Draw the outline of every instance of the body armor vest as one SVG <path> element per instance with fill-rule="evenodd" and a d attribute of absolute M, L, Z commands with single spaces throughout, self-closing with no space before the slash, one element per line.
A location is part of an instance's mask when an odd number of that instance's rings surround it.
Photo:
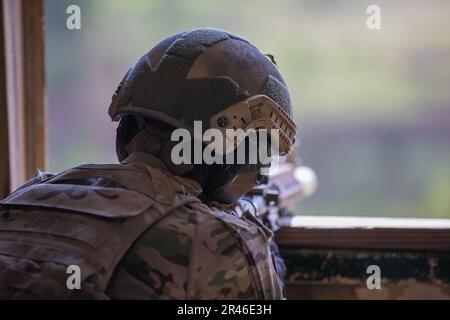
<path fill-rule="evenodd" d="M 0 202 L 0 298 L 5 299 L 109 299 L 105 292 L 116 267 L 136 240 L 150 227 L 181 206 L 200 201 L 197 197 L 201 190 L 195 182 L 172 175 L 169 171 L 138 162 L 128 164 L 106 165 L 82 165 L 59 174 L 36 177 Z M 215 209 L 210 213 L 224 223 L 235 237 L 248 261 L 250 274 L 258 299 L 280 299 L 282 295 L 278 279 L 268 253 L 271 232 L 255 223 Z M 81 290 L 70 290 L 67 285 L 68 269 L 72 265 L 78 266 L 81 273 Z"/>
<path fill-rule="evenodd" d="M 108 298 L 103 295 L 116 266 L 136 239 L 146 230 L 176 208 L 199 200 L 189 194 L 189 190 L 182 184 L 178 184 L 167 178 L 162 170 L 147 166 L 148 176 L 143 176 L 143 171 L 132 166 L 116 165 L 84 165 L 53 176 L 49 176 L 38 182 L 32 181 L 0 202 L 0 287 L 7 287 L 13 294 L 10 298 L 16 299 L 83 298 Z M 69 290 L 66 284 L 69 275 L 66 271 L 69 265 L 79 266 L 81 273 L 81 290 Z"/>

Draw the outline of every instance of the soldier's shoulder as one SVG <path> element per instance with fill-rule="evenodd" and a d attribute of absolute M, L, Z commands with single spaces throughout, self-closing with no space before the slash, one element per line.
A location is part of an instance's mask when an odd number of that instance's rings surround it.
<path fill-rule="evenodd" d="M 234 251 L 242 251 L 242 247 L 246 245 L 245 243 L 254 238 L 261 238 L 261 245 L 264 241 L 259 227 L 252 222 L 232 215 L 232 214 L 212 208 L 201 202 L 195 202 L 186 204 L 175 209 L 148 230 L 143 238 L 151 241 L 152 245 L 161 246 L 161 250 L 167 247 L 167 239 L 175 239 L 174 246 L 190 250 L 201 252 L 205 256 L 226 257 L 231 260 L 239 254 L 233 255 Z M 195 253 L 191 256 L 196 257 Z"/>
<path fill-rule="evenodd" d="M 186 204 L 175 209 L 169 214 L 159 223 L 154 227 L 158 230 L 163 230 L 167 229 L 172 230 L 176 230 L 186 234 L 193 238 L 199 235 L 199 233 L 207 232 L 210 230 L 220 228 L 226 230 L 226 227 L 224 222 L 216 217 L 213 211 L 210 207 L 199 201 L 194 201 L 194 202 Z"/>
<path fill-rule="evenodd" d="M 239 217 L 227 211 L 223 211 L 213 207 L 211 207 L 199 201 L 181 206 L 173 211 L 165 220 L 164 224 L 172 226 L 176 225 L 181 227 L 185 227 L 193 231 L 190 233 L 198 235 L 205 233 L 214 234 L 213 230 L 223 230 L 224 233 L 239 235 L 243 232 L 261 232 L 260 227 L 262 226 L 255 221 Z"/>

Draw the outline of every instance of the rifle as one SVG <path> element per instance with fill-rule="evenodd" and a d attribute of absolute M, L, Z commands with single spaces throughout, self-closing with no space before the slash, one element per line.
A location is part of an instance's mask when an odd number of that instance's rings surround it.
<path fill-rule="evenodd" d="M 278 167 L 275 172 L 269 175 L 267 183 L 257 185 L 240 199 L 237 206 L 243 212 L 247 211 L 260 220 L 270 229 L 274 232 L 278 230 L 281 226 L 289 225 L 292 216 L 287 209 L 293 203 L 309 197 L 315 192 L 317 185 L 317 180 L 315 172 L 310 168 L 302 165 L 298 166 L 290 162 L 286 162 Z"/>

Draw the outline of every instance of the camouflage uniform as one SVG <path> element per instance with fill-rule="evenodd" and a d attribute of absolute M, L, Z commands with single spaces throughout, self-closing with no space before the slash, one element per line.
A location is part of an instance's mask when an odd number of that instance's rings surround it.
<path fill-rule="evenodd" d="M 35 178 L 1 202 L 0 233 L 0 298 L 91 298 L 136 299 L 281 299 L 282 294 L 269 247 L 270 231 L 249 217 L 238 218 L 231 214 L 211 208 L 200 202 L 196 196 L 202 192 L 200 186 L 192 180 L 173 176 L 159 159 L 145 153 L 133 153 L 120 165 L 83 165 L 66 171 L 58 175 L 48 175 Z M 81 290 L 70 290 L 66 288 L 67 266 L 74 264 L 80 266 L 83 281 Z"/>
<path fill-rule="evenodd" d="M 0 203 L 0 298 L 76 298 L 197 299 L 281 299 L 282 292 L 270 246 L 272 233 L 248 213 L 238 217 L 233 209 L 223 211 L 204 204 L 199 199 L 232 205 L 259 180 L 260 164 L 182 166 L 172 163 L 170 135 L 176 127 L 191 129 L 195 121 L 202 121 L 204 128 L 229 129 L 279 129 L 281 154 L 289 153 L 294 143 L 296 131 L 287 87 L 275 64 L 248 41 L 223 30 L 203 28 L 177 34 L 164 40 L 143 56 L 126 74 L 113 96 L 108 112 L 113 120 L 120 121 L 116 138 L 116 151 L 121 164 L 105 165 L 82 165 L 55 175 L 42 175 L 31 180 Z M 67 266 L 80 266 L 82 285 L 81 290 L 69 290 L 66 284 Z"/>

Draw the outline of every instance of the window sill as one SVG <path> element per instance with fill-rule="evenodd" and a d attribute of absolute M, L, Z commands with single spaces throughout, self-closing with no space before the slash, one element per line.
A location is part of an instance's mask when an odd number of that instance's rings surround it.
<path fill-rule="evenodd" d="M 450 252 L 450 219 L 424 219 L 402 218 L 343 217 L 327 216 L 294 216 L 290 221 L 289 226 L 283 227 L 276 232 L 276 240 L 279 245 L 285 247 L 318 248 L 353 249 L 376 249 L 443 252 Z"/>

